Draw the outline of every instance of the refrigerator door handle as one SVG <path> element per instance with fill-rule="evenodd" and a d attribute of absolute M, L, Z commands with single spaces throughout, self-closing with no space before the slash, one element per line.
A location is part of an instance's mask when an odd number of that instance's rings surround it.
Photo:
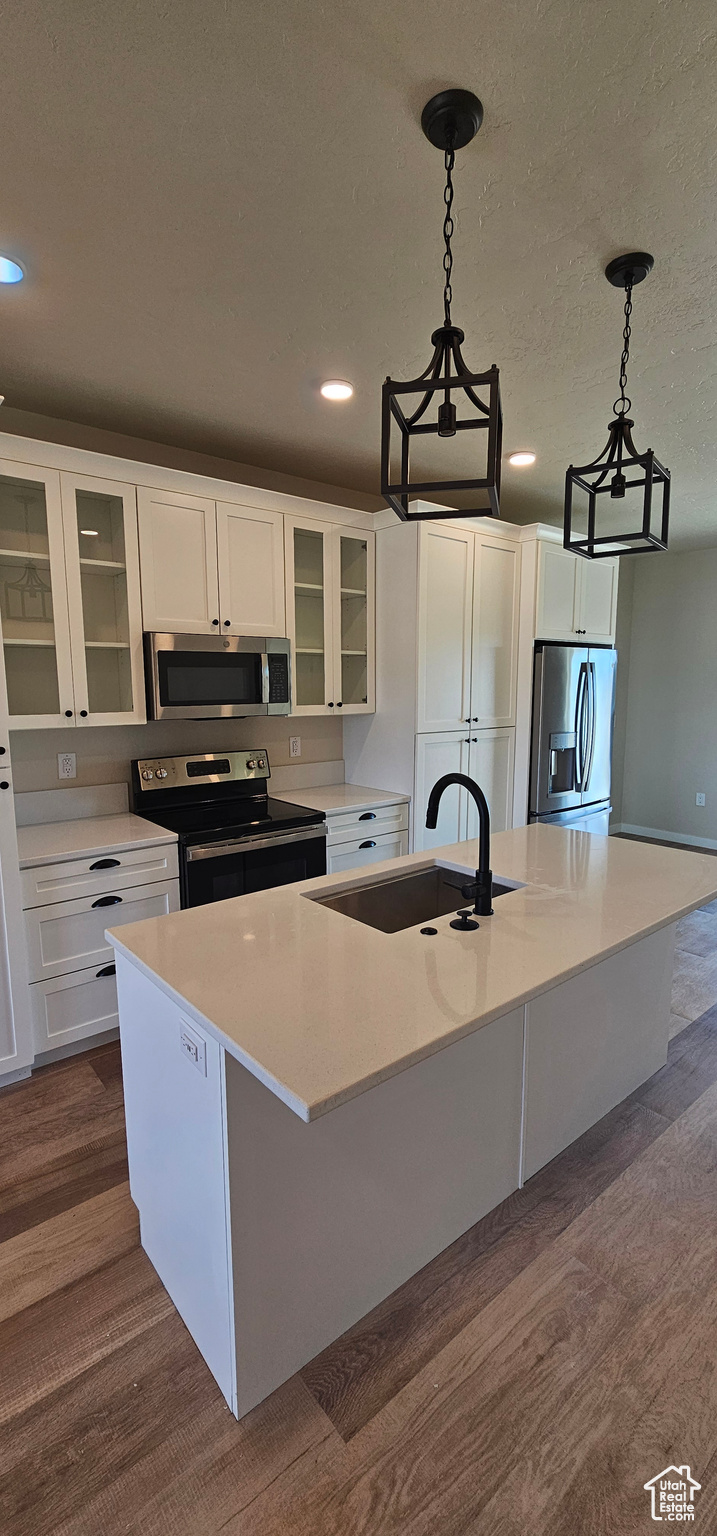
<path fill-rule="evenodd" d="M 595 663 L 587 662 L 587 677 L 586 698 L 588 706 L 588 748 L 587 765 L 584 776 L 583 788 L 586 793 L 589 788 L 594 756 L 596 731 L 596 692 Z"/>
<path fill-rule="evenodd" d="M 577 689 L 575 729 L 576 735 L 576 755 L 575 786 L 576 792 L 582 792 L 584 785 L 585 755 L 587 744 L 585 731 L 586 725 L 587 675 L 588 663 L 581 663 Z"/>

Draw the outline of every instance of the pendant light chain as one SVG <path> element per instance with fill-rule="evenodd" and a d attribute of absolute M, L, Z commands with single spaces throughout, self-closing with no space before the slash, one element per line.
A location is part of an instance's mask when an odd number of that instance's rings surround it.
<path fill-rule="evenodd" d="M 443 267 L 445 275 L 444 292 L 444 324 L 448 326 L 451 322 L 452 287 L 451 282 L 453 259 L 451 242 L 454 231 L 454 223 L 452 215 L 452 208 L 454 193 L 452 177 L 455 161 L 455 153 L 452 144 L 445 152 L 446 185 L 444 189 L 444 201 L 446 209 L 443 226 L 443 233 L 445 245 L 445 251 L 443 259 Z"/>
<path fill-rule="evenodd" d="M 624 417 L 631 408 L 632 402 L 626 394 L 627 376 L 627 367 L 629 359 L 631 332 L 632 296 L 633 286 L 630 282 L 626 288 L 626 297 L 624 309 L 625 322 L 623 332 L 623 349 L 621 357 L 620 374 L 619 378 L 620 392 L 619 399 L 614 402 L 613 410 L 615 415 Z"/>

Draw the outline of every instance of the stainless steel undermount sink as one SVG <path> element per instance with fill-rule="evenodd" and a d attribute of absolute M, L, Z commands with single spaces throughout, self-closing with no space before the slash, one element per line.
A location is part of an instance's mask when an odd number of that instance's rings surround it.
<path fill-rule="evenodd" d="M 471 882 L 472 876 L 434 865 L 416 872 L 366 884 L 335 894 L 330 893 L 310 898 L 321 904 L 385 933 L 395 933 L 472 905 L 462 894 L 462 888 Z M 520 886 L 493 881 L 492 892 L 494 899 Z"/>

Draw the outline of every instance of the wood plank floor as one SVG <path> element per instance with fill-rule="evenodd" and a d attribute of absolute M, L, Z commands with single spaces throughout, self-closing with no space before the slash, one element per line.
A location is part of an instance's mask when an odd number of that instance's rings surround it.
<path fill-rule="evenodd" d="M 717 902 L 680 924 L 668 1066 L 237 1425 L 138 1243 L 137 1216 L 128 1194 L 119 1049 L 112 1044 L 45 1069 L 0 1094 L 0 1530 L 4 1536 L 411 1536 L 622 1536 L 651 1529 L 645 1481 L 671 1463 L 689 1464 L 701 1484 L 694 1524 L 717 1531 Z"/>

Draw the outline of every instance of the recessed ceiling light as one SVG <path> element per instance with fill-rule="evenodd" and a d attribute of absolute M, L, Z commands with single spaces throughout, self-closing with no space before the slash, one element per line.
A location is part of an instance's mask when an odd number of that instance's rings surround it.
<path fill-rule="evenodd" d="M 99 536 L 99 530 L 80 529 L 80 534 L 84 536 Z"/>
<path fill-rule="evenodd" d="M 536 454 L 530 451 L 519 451 L 509 455 L 509 464 L 515 467 L 525 467 L 532 466 L 536 460 Z"/>
<path fill-rule="evenodd" d="M 330 380 L 323 383 L 321 387 L 321 395 L 328 400 L 337 401 L 343 401 L 351 398 L 354 392 L 352 385 L 346 381 L 338 380 Z"/>
<path fill-rule="evenodd" d="M 21 281 L 25 275 L 23 268 L 17 261 L 5 256 L 0 256 L 0 283 L 9 284 L 13 284 Z"/>

